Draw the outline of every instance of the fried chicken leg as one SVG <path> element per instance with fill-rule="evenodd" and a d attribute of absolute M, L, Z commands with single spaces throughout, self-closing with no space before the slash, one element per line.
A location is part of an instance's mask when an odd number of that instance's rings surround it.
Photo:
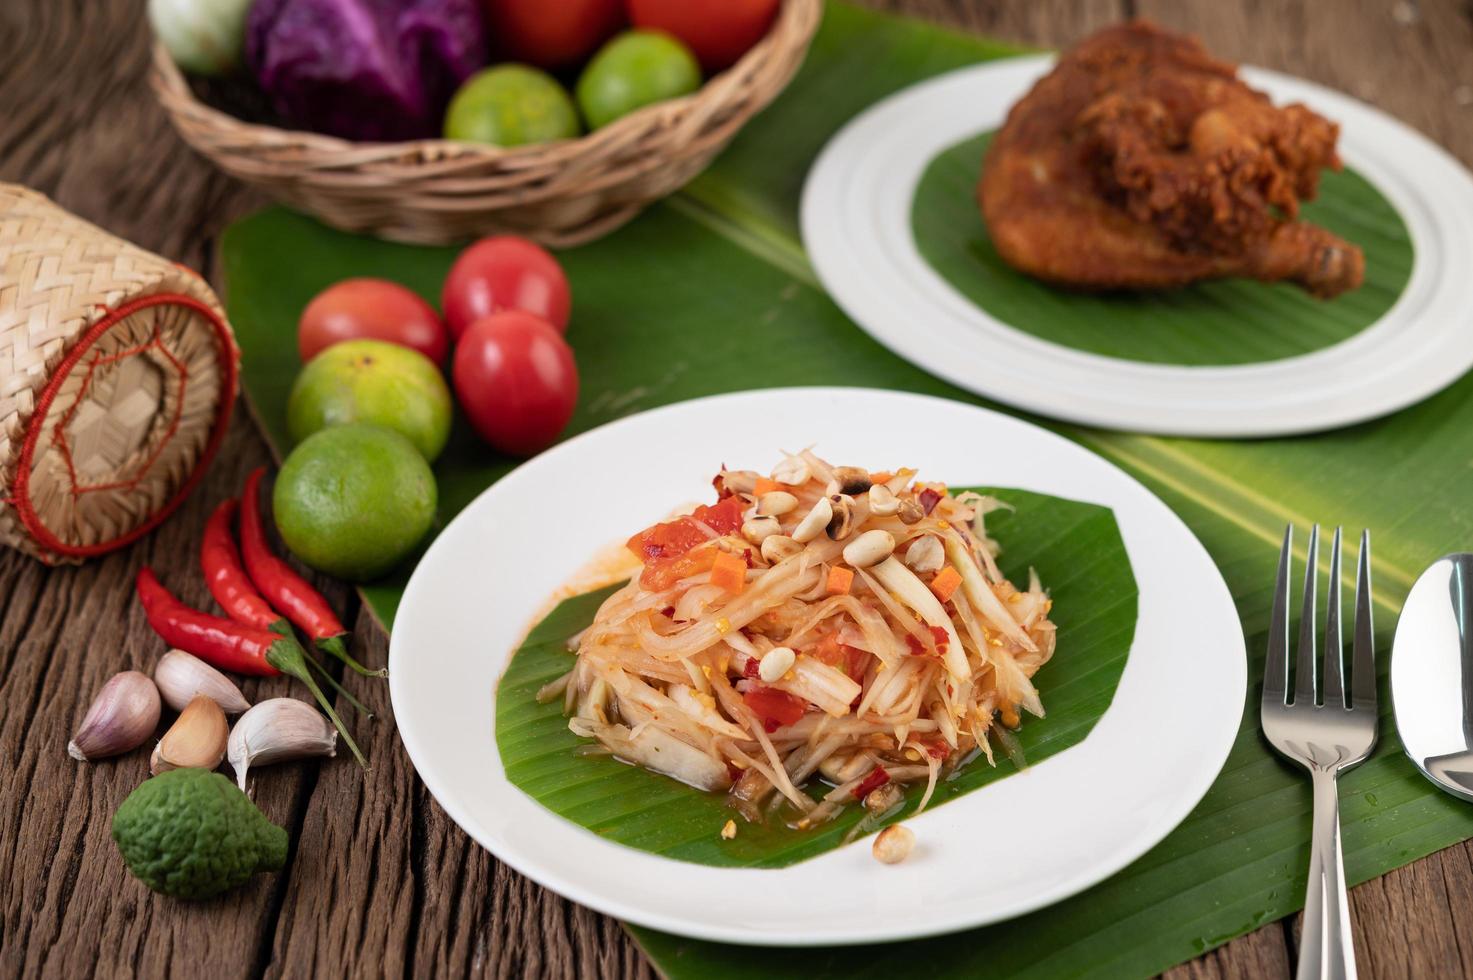
<path fill-rule="evenodd" d="M 1361 285 L 1364 260 L 1359 248 L 1318 227 L 1296 221 L 1300 201 L 1314 198 L 1322 168 L 1340 169 L 1335 147 L 1339 127 L 1299 104 L 1279 108 L 1236 78 L 1236 66 L 1212 59 L 1198 42 L 1138 21 L 1106 29 L 1080 42 L 1015 106 L 989 148 L 978 189 L 979 202 L 996 249 L 1009 264 L 1040 279 L 1083 288 L 1167 288 L 1209 278 L 1238 277 L 1291 282 L 1324 299 Z"/>

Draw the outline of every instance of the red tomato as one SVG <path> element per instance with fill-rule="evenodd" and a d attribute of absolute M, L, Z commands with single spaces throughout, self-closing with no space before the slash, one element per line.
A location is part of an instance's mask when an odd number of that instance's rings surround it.
<path fill-rule="evenodd" d="M 675 36 L 688 45 L 708 72 L 718 71 L 732 65 L 770 29 L 781 0 L 625 0 L 630 18 L 637 27 L 663 30 Z"/>
<path fill-rule="evenodd" d="M 571 304 L 570 288 L 562 268 L 547 251 L 531 241 L 514 236 L 493 236 L 481 240 L 466 248 L 455 261 L 443 285 L 442 306 L 451 335 L 458 340 L 472 323 L 493 313 L 509 310 L 520 310 L 544 319 L 561 333 L 566 331 Z"/>
<path fill-rule="evenodd" d="M 663 591 L 672 587 L 681 579 L 712 570 L 719 551 L 712 546 L 694 549 L 675 557 L 648 560 L 640 578 L 641 586 L 650 591 Z"/>
<path fill-rule="evenodd" d="M 549 69 L 569 67 L 583 60 L 624 24 L 624 14 L 620 0 L 484 0 L 493 42 L 502 52 L 514 59 Z"/>
<path fill-rule="evenodd" d="M 716 553 L 714 549 L 692 550 L 712 539 L 694 522 L 699 521 L 719 534 L 733 534 L 741 527 L 744 504 L 741 498 L 734 495 L 724 498 L 715 505 L 697 507 L 690 517 L 680 517 L 673 521 L 658 523 L 631 537 L 625 546 L 646 565 L 640 581 L 645 588 L 654 591 L 663 591 L 682 578 L 708 570 L 713 566 Z"/>
<path fill-rule="evenodd" d="M 743 694 L 743 699 L 747 707 L 753 711 L 763 723 L 765 730 L 770 733 L 780 728 L 794 723 L 801 719 L 806 710 L 807 702 L 789 693 L 768 687 L 754 687 Z"/>
<path fill-rule="evenodd" d="M 506 311 L 480 319 L 459 339 L 453 360 L 452 377 L 459 404 L 482 437 L 495 448 L 512 455 L 530 456 L 552 444 L 569 421 L 577 401 L 578 377 L 572 351 L 557 331 L 542 318 L 518 311 Z"/>
<path fill-rule="evenodd" d="M 442 363 L 450 347 L 447 332 L 433 308 L 418 295 L 397 283 L 375 278 L 355 278 L 341 281 L 322 291 L 307 306 L 300 317 L 298 341 L 300 358 L 305 362 L 327 347 L 340 341 L 367 338 L 396 343 L 418 351 L 437 364 Z"/>
<path fill-rule="evenodd" d="M 714 505 L 697 507 L 690 517 L 682 516 L 672 521 L 658 523 L 631 537 L 625 545 L 645 562 L 681 556 L 698 544 L 712 539 L 697 525 L 698 521 L 720 534 L 732 534 L 742 526 L 744 503 L 738 496 L 725 497 Z"/>

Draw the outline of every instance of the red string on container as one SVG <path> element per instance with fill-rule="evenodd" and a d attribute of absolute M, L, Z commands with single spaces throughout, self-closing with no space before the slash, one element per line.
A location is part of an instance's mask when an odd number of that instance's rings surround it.
<path fill-rule="evenodd" d="M 188 496 L 198 484 L 223 441 L 233 407 L 237 381 L 237 368 L 229 329 L 217 313 L 202 301 L 182 294 L 164 293 L 138 298 L 112 310 L 90 327 L 61 361 L 39 397 L 20 449 L 10 502 L 27 531 L 44 551 L 67 557 L 93 557 L 137 541 L 161 524 Z M 100 337 L 122 320 L 138 311 L 161 305 L 181 305 L 201 315 L 214 330 L 221 362 L 222 392 L 221 405 L 197 464 L 172 497 L 137 527 L 113 539 L 89 545 L 71 545 L 59 539 L 42 521 L 29 496 L 29 481 L 35 453 L 50 409 L 65 381 Z M 160 452 L 177 431 L 170 430 L 160 444 Z"/>

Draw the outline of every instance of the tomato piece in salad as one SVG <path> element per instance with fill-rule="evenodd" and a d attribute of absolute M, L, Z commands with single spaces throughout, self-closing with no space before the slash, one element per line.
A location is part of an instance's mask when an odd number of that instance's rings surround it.
<path fill-rule="evenodd" d="M 656 524 L 629 538 L 626 547 L 648 565 L 652 561 L 679 557 L 710 538 L 697 522 L 711 528 L 719 535 L 733 534 L 741 527 L 743 503 L 739 497 L 730 496 L 713 505 L 697 507 L 690 516 Z"/>
<path fill-rule="evenodd" d="M 754 687 L 743 694 L 743 699 L 747 707 L 753 711 L 763 723 L 765 730 L 769 733 L 798 721 L 806 711 L 807 702 L 789 693 L 768 687 Z"/>
<path fill-rule="evenodd" d="M 730 496 L 713 505 L 697 507 L 691 515 L 656 524 L 631 537 L 625 546 L 647 566 L 639 582 L 646 589 L 660 591 L 669 588 L 682 578 L 709 570 L 715 562 L 715 551 L 709 548 L 695 553 L 698 546 L 712 540 L 701 524 L 721 535 L 733 534 L 741 527 L 743 503 L 740 497 Z"/>
<path fill-rule="evenodd" d="M 845 648 L 838 640 L 838 632 L 826 634 L 808 654 L 828 666 L 837 667 L 843 662 Z"/>
<path fill-rule="evenodd" d="M 929 628 L 937 654 L 944 655 L 949 647 L 949 634 L 941 627 L 931 626 Z M 928 650 L 913 634 L 907 634 L 905 638 L 911 654 L 915 656 L 922 656 L 927 654 Z"/>
<path fill-rule="evenodd" d="M 711 570 L 720 552 L 713 546 L 697 548 L 677 556 L 648 562 L 640 577 L 640 586 L 647 590 L 659 592 L 671 588 L 682 579 Z"/>
<path fill-rule="evenodd" d="M 828 633 L 807 653 L 827 665 L 841 670 L 852 679 L 861 682 L 869 663 L 870 654 L 864 650 L 841 643 L 838 638 L 839 633 Z"/>

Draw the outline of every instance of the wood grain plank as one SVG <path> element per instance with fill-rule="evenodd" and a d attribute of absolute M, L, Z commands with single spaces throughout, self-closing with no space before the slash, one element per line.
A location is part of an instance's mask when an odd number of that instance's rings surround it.
<path fill-rule="evenodd" d="M 1467 933 L 1468 912 L 1473 911 L 1473 866 L 1470 862 L 1470 845 L 1464 842 L 1352 889 L 1351 898 L 1357 960 L 1362 977 L 1383 978 L 1473 975 L 1473 943 Z"/>
<path fill-rule="evenodd" d="M 1198 958 L 1167 971 L 1163 976 L 1168 980 L 1232 980 L 1243 977 L 1251 977 L 1257 980 L 1286 980 L 1293 975 L 1288 946 L 1282 929 L 1276 925 L 1255 931 L 1230 942 Z"/>
<path fill-rule="evenodd" d="M 266 877 L 217 902 L 191 906 L 153 896 L 127 875 L 108 834 L 113 810 L 147 773 L 146 750 L 99 765 L 78 765 L 63 749 L 93 693 L 112 672 L 129 667 L 148 669 L 162 650 L 132 599 L 131 580 L 139 565 L 152 562 L 186 599 L 202 604 L 207 598 L 192 569 L 199 525 L 224 486 L 235 486 L 244 467 L 265 456 L 259 438 L 247 424 L 236 421 L 210 478 L 163 529 L 132 549 L 80 568 L 50 569 L 8 552 L 0 562 L 0 669 L 0 757 L 8 762 L 0 781 L 0 973 L 51 976 L 203 970 L 222 977 L 249 975 L 274 917 L 280 880 Z M 249 206 L 249 195 L 206 168 L 173 137 L 143 86 L 147 50 L 141 3 L 12 3 L 0 5 L 0 150 L 0 178 L 27 183 L 101 225 L 196 267 L 203 267 L 208 245 L 194 230 L 226 222 Z M 259 800 L 269 817 L 290 823 L 306 804 L 300 782 L 281 784 Z M 283 681 L 246 684 L 247 695 L 284 685 Z"/>
<path fill-rule="evenodd" d="M 335 764 L 322 768 L 302 826 L 298 853 L 277 930 L 270 974 L 288 974 L 304 968 L 350 974 L 424 971 L 439 975 L 579 977 L 616 975 L 647 976 L 648 969 L 616 922 L 556 897 L 500 865 L 447 818 L 420 783 L 396 734 L 386 683 L 355 677 L 345 683 L 377 714 L 375 721 L 357 726 L 375 769 L 367 778 L 351 765 Z M 365 610 L 359 617 L 354 653 L 372 665 L 387 661 L 387 641 Z"/>
<path fill-rule="evenodd" d="M 1240 62 L 1271 68 L 1326 84 L 1379 107 L 1425 133 L 1464 162 L 1473 164 L 1473 8 L 1457 0 L 1400 0 L 1344 0 L 1334 3 L 1291 2 L 1179 3 L 1172 0 L 1138 0 L 1138 12 L 1166 26 L 1200 35 L 1214 53 Z"/>
<path fill-rule="evenodd" d="M 859 0 L 859 5 L 920 18 L 958 30 L 1031 46 L 1056 47 L 1068 44 L 1127 15 L 1130 8 L 1127 0 L 1014 0 L 1010 2 L 981 2 L 977 0 Z"/>

